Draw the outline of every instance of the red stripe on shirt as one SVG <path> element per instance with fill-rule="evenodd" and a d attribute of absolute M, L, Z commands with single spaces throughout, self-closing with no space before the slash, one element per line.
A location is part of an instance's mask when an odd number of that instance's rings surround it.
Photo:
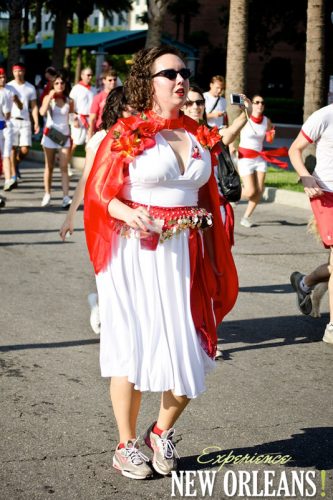
<path fill-rule="evenodd" d="M 301 131 L 301 132 L 306 139 L 309 143 L 313 143 L 314 141 L 308 136 L 307 135 L 303 130 L 302 128 Z"/>

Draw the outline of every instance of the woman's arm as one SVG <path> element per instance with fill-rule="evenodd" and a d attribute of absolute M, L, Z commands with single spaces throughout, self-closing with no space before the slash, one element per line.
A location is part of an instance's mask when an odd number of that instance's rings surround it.
<path fill-rule="evenodd" d="M 44 98 L 41 106 L 39 112 L 41 116 L 45 116 L 46 115 L 50 105 L 51 100 L 52 100 L 56 90 L 52 89 L 49 94 L 47 94 Z"/>
<path fill-rule="evenodd" d="M 134 229 L 140 229 L 144 232 L 148 230 L 152 222 L 152 218 L 151 218 L 147 209 L 141 206 L 137 208 L 133 209 L 121 201 L 117 198 L 113 198 L 109 203 L 108 208 L 108 212 L 111 216 L 115 218 L 123 221 L 130 227 Z"/>
<path fill-rule="evenodd" d="M 243 94 L 241 94 L 242 100 L 243 98 L 244 103 L 242 111 L 240 115 L 236 117 L 232 124 L 228 127 L 224 128 L 220 130 L 221 139 L 224 145 L 229 145 L 233 143 L 242 128 L 243 128 L 252 112 L 252 104 L 250 99 Z"/>
<path fill-rule="evenodd" d="M 94 160 L 96 152 L 91 148 L 87 148 L 86 152 L 86 156 L 84 169 L 80 180 L 75 190 L 71 204 L 67 215 L 60 229 L 59 234 L 63 241 L 64 241 L 68 232 L 72 234 L 74 230 L 74 218 L 77 211 L 84 197 L 84 193 L 86 182 L 92 167 Z"/>

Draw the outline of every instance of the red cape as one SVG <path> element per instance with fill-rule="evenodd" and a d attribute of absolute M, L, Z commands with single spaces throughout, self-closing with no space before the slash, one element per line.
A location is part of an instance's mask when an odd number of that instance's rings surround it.
<path fill-rule="evenodd" d="M 196 328 L 200 334 L 204 349 L 211 357 L 215 356 L 217 342 L 216 327 L 235 304 L 238 292 L 238 277 L 225 229 L 221 218 L 218 191 L 212 167 L 210 179 L 199 191 L 199 201 L 198 206 L 206 209 L 213 214 L 213 227 L 208 230 L 211 235 L 215 257 L 215 273 L 210 260 L 206 245 L 203 253 L 199 234 L 195 231 L 191 231 L 189 244 L 191 268 L 191 307 L 193 320 Z M 86 184 L 84 203 L 84 218 L 86 239 L 91 261 L 92 261 L 96 275 L 105 268 L 112 256 L 111 240 L 112 234 L 112 229 L 108 212 L 108 205 L 111 199 L 117 196 L 122 186 L 126 164 L 124 156 L 112 154 L 111 147 L 117 136 L 125 137 L 134 126 L 136 117 L 131 117 L 126 119 L 120 119 L 110 130 L 102 142 L 95 157 L 94 163 Z M 159 117 L 152 112 L 147 112 L 147 129 L 154 131 L 151 137 L 164 128 L 183 128 L 195 136 L 199 127 L 198 123 L 186 116 L 182 116 L 177 120 L 165 120 Z M 212 301 L 214 306 L 214 313 L 211 306 Z"/>

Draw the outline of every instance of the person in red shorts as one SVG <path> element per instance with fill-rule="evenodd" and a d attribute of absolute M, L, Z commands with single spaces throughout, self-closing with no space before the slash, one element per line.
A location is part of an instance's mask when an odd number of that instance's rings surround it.
<path fill-rule="evenodd" d="M 305 192 L 309 197 L 320 236 L 324 245 L 330 252 L 328 264 L 323 264 L 317 267 L 312 273 L 305 275 L 298 272 L 293 272 L 290 277 L 291 283 L 297 295 L 298 307 L 303 314 L 311 314 L 312 306 L 310 293 L 316 284 L 322 282 L 328 282 L 330 321 L 326 326 L 323 341 L 333 344 L 333 140 L 333 105 L 331 104 L 316 111 L 305 121 L 299 134 L 289 149 L 289 156 L 293 166 L 300 177 Z M 311 143 L 316 143 L 316 167 L 311 175 L 307 169 L 302 158 L 302 152 Z"/>
<path fill-rule="evenodd" d="M 102 122 L 102 116 L 106 100 L 110 91 L 117 87 L 117 71 L 110 69 L 103 74 L 103 90 L 94 96 L 90 110 L 89 128 L 88 133 L 88 138 L 91 138 L 99 129 Z"/>

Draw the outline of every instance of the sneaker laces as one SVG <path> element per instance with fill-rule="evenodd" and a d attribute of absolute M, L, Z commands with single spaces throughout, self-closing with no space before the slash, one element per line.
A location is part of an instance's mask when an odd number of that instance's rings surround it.
<path fill-rule="evenodd" d="M 140 465 L 144 462 L 148 462 L 149 458 L 140 451 L 136 446 L 136 444 L 139 438 L 135 439 L 137 440 L 127 442 L 125 448 L 125 453 L 126 457 L 128 457 L 134 465 Z"/>
<path fill-rule="evenodd" d="M 168 459 L 172 459 L 175 455 L 178 459 L 180 457 L 179 456 L 175 447 L 172 441 L 172 438 L 176 430 L 172 429 L 171 429 L 164 438 L 160 436 L 159 444 L 165 458 Z"/>

